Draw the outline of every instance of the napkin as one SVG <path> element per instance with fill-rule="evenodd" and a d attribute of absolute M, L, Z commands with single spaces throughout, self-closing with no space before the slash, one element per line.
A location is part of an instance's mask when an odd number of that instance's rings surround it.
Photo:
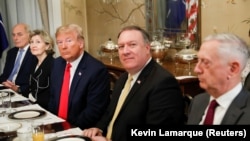
<path fill-rule="evenodd" d="M 73 128 L 61 131 L 54 133 L 45 134 L 45 140 L 49 140 L 59 137 L 67 136 L 72 135 L 83 135 L 82 132 L 82 130 L 78 127 L 74 128 Z"/>

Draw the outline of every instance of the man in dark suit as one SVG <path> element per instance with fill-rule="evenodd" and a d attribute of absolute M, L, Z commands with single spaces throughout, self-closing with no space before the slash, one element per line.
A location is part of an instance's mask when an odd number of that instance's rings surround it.
<path fill-rule="evenodd" d="M 247 60 L 249 56 L 247 44 L 241 39 L 237 36 L 233 34 L 227 33 L 222 33 L 209 36 L 205 39 L 200 48 L 198 54 L 198 62 L 193 70 L 197 73 L 199 80 L 200 87 L 207 91 L 206 93 L 200 94 L 195 97 L 192 101 L 188 118 L 188 124 L 197 125 L 239 125 L 250 124 L 250 96 L 249 92 L 243 88 L 241 81 L 241 74 L 246 64 Z M 214 100 L 216 101 L 218 106 L 214 110 L 209 110 L 209 102 Z M 205 117 L 207 117 L 208 113 L 213 113 L 213 112 L 206 112 L 208 111 L 214 111 L 213 120 L 208 123 Z"/>
<path fill-rule="evenodd" d="M 61 56 L 55 59 L 52 69 L 51 74 L 51 84 L 50 86 L 51 90 L 50 92 L 51 96 L 49 104 L 49 110 L 60 117 L 66 119 L 70 123 L 74 125 L 83 129 L 94 126 L 103 114 L 109 102 L 110 96 L 110 84 L 108 71 L 105 65 L 93 57 L 88 53 L 84 49 L 84 40 L 82 28 L 80 26 L 73 24 L 63 26 L 59 27 L 56 32 L 56 42 L 58 46 Z M 69 78 L 68 86 L 63 87 Z M 70 74 L 70 78 L 67 77 L 68 72 L 69 70 Z M 66 65 L 71 69 L 67 70 Z M 67 94 L 63 93 L 67 91 Z"/>
<path fill-rule="evenodd" d="M 5 65 L 3 71 L 3 72 L 0 77 L 0 83 L 4 85 L 5 88 L 9 88 L 13 90 L 18 93 L 22 94 L 27 97 L 29 92 L 29 79 L 31 70 L 30 69 L 32 62 L 32 61 L 35 57 L 31 54 L 29 46 L 30 36 L 30 31 L 29 26 L 23 23 L 19 23 L 14 26 L 12 32 L 12 36 L 15 47 L 11 48 L 7 53 Z M 20 50 L 23 50 L 22 56 L 20 56 L 20 66 L 13 73 L 14 67 L 14 65 L 17 60 L 19 53 L 20 55 Z"/>
<path fill-rule="evenodd" d="M 149 36 L 147 32 L 138 26 L 129 26 L 122 29 L 122 30 L 118 35 L 118 52 L 120 61 L 127 72 L 121 75 L 119 79 L 116 83 L 113 92 L 111 102 L 107 110 L 101 120 L 98 122 L 96 127 L 83 130 L 83 135 L 90 137 L 94 140 L 99 137 L 95 136 L 105 135 L 107 140 L 118 141 L 127 141 L 129 133 L 127 133 L 129 126 L 143 126 L 152 125 L 156 126 L 173 125 L 184 125 L 184 106 L 182 93 L 177 81 L 173 75 L 161 66 L 151 57 Z M 132 81 L 131 88 L 122 106 L 115 119 L 114 116 L 120 104 L 124 89 L 125 83 L 130 76 L 132 76 Z"/>

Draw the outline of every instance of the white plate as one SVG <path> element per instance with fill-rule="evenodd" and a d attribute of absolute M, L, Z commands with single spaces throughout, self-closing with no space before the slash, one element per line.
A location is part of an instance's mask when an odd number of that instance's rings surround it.
<path fill-rule="evenodd" d="M 1 123 L 0 126 L 0 131 L 5 132 L 11 132 L 15 131 L 21 127 L 22 125 L 20 123 L 16 123 L 12 122 L 14 123 Z"/>
<path fill-rule="evenodd" d="M 23 111 L 18 111 L 10 114 L 7 116 L 11 119 L 22 119 L 20 120 L 25 119 L 32 119 L 42 117 L 47 114 L 45 113 L 47 112 L 40 110 L 21 110 Z"/>
<path fill-rule="evenodd" d="M 67 136 L 59 137 L 51 141 L 91 141 L 91 139 L 87 137 L 76 135 L 69 135 L 71 136 Z"/>

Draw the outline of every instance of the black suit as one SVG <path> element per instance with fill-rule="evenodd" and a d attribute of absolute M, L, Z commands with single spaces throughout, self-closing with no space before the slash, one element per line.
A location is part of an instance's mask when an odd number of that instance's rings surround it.
<path fill-rule="evenodd" d="M 33 97 L 37 99 L 36 103 L 37 103 L 41 106 L 46 109 L 48 109 L 48 103 L 50 95 L 50 80 L 51 70 L 54 59 L 52 55 L 48 55 L 40 65 L 36 70 L 36 68 L 38 61 L 39 60 L 35 59 L 33 65 L 31 69 L 33 73 L 31 74 L 30 81 L 30 90 Z"/>
<path fill-rule="evenodd" d="M 29 92 L 29 79 L 31 71 L 32 62 L 35 58 L 36 57 L 32 55 L 30 51 L 30 48 L 28 48 L 24 57 L 17 76 L 15 82 L 15 84 L 20 86 L 21 92 L 25 97 L 27 97 Z M 5 66 L 4 67 L 3 72 L 0 77 L 0 83 L 1 83 L 7 80 L 12 71 L 13 67 L 14 69 L 15 60 L 17 56 L 19 48 L 15 47 L 14 47 L 9 50 L 8 50 L 6 58 Z"/>
<path fill-rule="evenodd" d="M 80 61 L 77 67 L 71 83 L 70 89 L 67 120 L 72 124 L 77 126 L 83 129 L 95 126 L 98 120 L 100 119 L 109 103 L 110 95 L 109 97 L 110 88 L 110 84 L 108 71 L 105 65 L 93 57 L 85 51 L 83 56 Z M 49 104 L 49 110 L 53 113 L 57 115 L 59 107 L 61 90 L 66 62 L 62 57 L 57 57 L 59 58 L 55 59 L 51 74 L 51 98 Z"/>
<path fill-rule="evenodd" d="M 127 141 L 127 130 L 126 130 L 129 125 L 154 125 L 158 126 L 167 125 L 173 125 L 184 124 L 184 109 L 183 98 L 182 93 L 177 81 L 174 76 L 162 67 L 152 59 L 146 67 L 144 68 L 131 89 L 114 123 L 113 127 L 112 138 L 111 136 L 112 141 Z M 100 121 L 98 122 L 97 127 L 103 130 L 105 135 L 108 126 L 112 118 L 120 95 L 128 76 L 128 73 L 123 73 L 120 77 L 118 81 L 116 82 L 112 96 L 111 102 L 106 112 Z"/>

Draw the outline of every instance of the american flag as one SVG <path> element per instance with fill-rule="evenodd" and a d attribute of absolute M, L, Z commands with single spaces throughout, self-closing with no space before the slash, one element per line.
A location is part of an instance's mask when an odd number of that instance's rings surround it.
<path fill-rule="evenodd" d="M 0 15 L 0 59 L 2 56 L 2 54 L 5 49 L 8 48 L 9 43 L 8 42 L 6 34 L 4 27 L 4 25 L 2 19 L 1 12 Z"/>
<path fill-rule="evenodd" d="M 195 40 L 195 35 L 197 32 L 197 21 L 198 5 L 198 0 L 186 0 L 186 16 L 188 20 L 188 36 L 191 41 Z"/>

